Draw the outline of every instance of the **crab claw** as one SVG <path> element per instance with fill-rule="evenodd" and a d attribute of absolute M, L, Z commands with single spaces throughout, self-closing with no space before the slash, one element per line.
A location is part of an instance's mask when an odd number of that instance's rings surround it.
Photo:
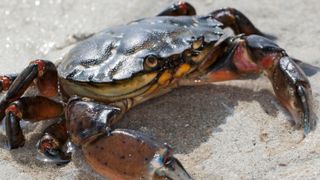
<path fill-rule="evenodd" d="M 185 180 L 192 180 L 192 178 L 187 172 L 182 165 L 179 160 L 173 157 L 169 157 L 161 168 L 159 168 L 156 172 L 159 176 L 164 177 L 171 179 L 178 180 L 178 179 Z"/>
<path fill-rule="evenodd" d="M 191 178 L 179 161 L 172 156 L 172 149 L 165 144 L 159 143 L 153 139 L 139 132 L 131 130 L 121 129 L 117 129 L 108 133 L 104 133 L 89 139 L 81 146 L 85 157 L 89 165 L 96 171 L 109 179 L 115 179 L 119 180 L 130 179 L 175 179 L 189 180 Z"/>
<path fill-rule="evenodd" d="M 304 128 L 304 133 L 307 134 L 315 127 L 316 123 L 316 119 L 313 115 L 312 108 L 312 95 L 311 91 L 310 84 L 304 73 L 298 65 L 288 56 L 283 56 L 279 61 L 277 65 L 275 65 L 274 69 L 269 75 L 273 85 L 274 90 L 277 96 L 280 101 L 287 109 L 293 117 L 294 122 L 297 128 L 302 127 Z"/>
<path fill-rule="evenodd" d="M 246 72 L 248 69 L 248 64 L 253 63 L 253 68 L 249 69 L 258 70 L 257 72 L 262 69 L 268 76 L 273 86 L 274 91 L 281 104 L 289 111 L 293 118 L 294 125 L 298 128 L 303 127 L 304 129 L 304 133 L 307 134 L 316 127 L 316 117 L 312 110 L 312 94 L 310 84 L 305 74 L 295 60 L 288 56 L 285 51 L 272 41 L 264 37 L 256 35 L 249 35 L 251 36 L 244 37 L 245 41 L 240 40 L 237 47 L 236 54 L 236 67 L 242 72 Z M 246 51 L 248 47 L 251 51 Z M 250 61 L 251 56 L 253 60 Z"/>

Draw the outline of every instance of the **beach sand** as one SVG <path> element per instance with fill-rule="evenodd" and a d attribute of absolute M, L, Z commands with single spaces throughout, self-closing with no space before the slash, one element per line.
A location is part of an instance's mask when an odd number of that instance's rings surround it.
<path fill-rule="evenodd" d="M 262 77 L 256 80 L 232 81 L 205 86 L 180 88 L 160 98 L 153 99 L 136 107 L 127 114 L 124 119 L 122 127 L 138 130 L 151 135 L 163 142 L 167 142 L 175 148 L 176 155 L 195 179 L 320 179 L 320 126 L 303 139 L 303 131 L 294 129 L 289 122 L 290 117 L 287 113 L 278 103 L 275 97 L 270 83 L 267 78 Z M 138 19 L 155 15 L 171 4 L 170 0 L 158 1 L 142 0 L 122 1 L 100 0 L 95 1 L 85 0 L 50 0 L 46 1 L 34 0 L 1 0 L 0 6 L 0 74 L 19 72 L 26 66 L 30 60 L 41 58 L 57 61 L 69 48 L 60 49 L 71 35 L 82 33 L 94 33 L 110 26 L 123 24 Z M 319 23 L 320 15 L 320 2 L 316 0 L 301 1 L 297 0 L 263 0 L 259 1 L 247 0 L 206 0 L 202 1 L 190 0 L 189 2 L 196 7 L 198 14 L 205 14 L 222 7 L 233 7 L 240 10 L 251 19 L 254 24 L 261 30 L 277 37 L 277 43 L 287 51 L 289 55 L 314 65 L 320 66 L 320 27 Z M 40 123 L 38 124 L 27 124 L 24 129 L 27 139 L 25 147 L 10 152 L 4 148 L 5 137 L 0 134 L 0 174 L 2 179 L 103 179 L 93 171 L 86 164 L 80 151 L 76 152 L 71 163 L 65 166 L 58 166 L 37 161 L 35 144 L 41 135 L 41 131 L 50 123 Z M 310 77 L 313 92 L 315 113 L 320 117 L 320 73 Z"/>

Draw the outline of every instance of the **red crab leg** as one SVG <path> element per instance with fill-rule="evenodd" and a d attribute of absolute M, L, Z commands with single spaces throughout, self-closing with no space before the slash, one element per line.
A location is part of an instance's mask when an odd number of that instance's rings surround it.
<path fill-rule="evenodd" d="M 0 76 L 0 94 L 3 91 L 7 91 L 16 77 L 18 76 L 16 75 L 3 75 L 5 76 Z"/>
<path fill-rule="evenodd" d="M 177 2 L 179 3 L 175 3 L 157 15 L 158 16 L 191 16 L 196 15 L 196 11 L 194 7 L 190 4 L 186 2 L 182 1 Z"/>
<path fill-rule="evenodd" d="M 10 86 L 7 92 L 0 102 L 0 122 L 4 116 L 4 111 L 10 103 L 18 99 L 22 96 L 28 87 L 32 84 L 34 80 L 36 80 L 36 84 L 41 94 L 45 96 L 50 97 L 56 95 L 58 90 L 57 81 L 57 73 L 55 65 L 51 61 L 37 60 L 31 62 L 29 66 L 22 71 L 15 79 Z"/>
<path fill-rule="evenodd" d="M 83 99 L 76 97 L 72 97 L 69 101 L 67 105 L 65 110 L 65 114 L 67 122 L 68 127 L 67 128 L 70 133 L 70 137 L 73 143 L 77 145 L 81 145 L 86 139 L 97 134 L 106 132 L 119 118 L 121 110 L 117 107 L 106 105 L 101 103 L 93 102 L 88 99 Z"/>
<path fill-rule="evenodd" d="M 58 164 L 63 164 L 68 163 L 71 159 L 71 153 L 67 152 L 64 151 L 63 148 L 66 143 L 68 139 L 68 136 L 65 119 L 60 120 L 60 121 L 49 126 L 44 130 L 42 137 L 39 141 L 37 145 L 38 151 L 40 153 L 37 157 L 37 160 L 38 159 L 45 162 L 52 162 Z"/>
<path fill-rule="evenodd" d="M 281 104 L 290 112 L 294 120 L 296 127 L 304 127 L 305 135 L 316 126 L 316 119 L 312 110 L 312 95 L 309 81 L 304 73 L 296 63 L 287 55 L 283 49 L 270 40 L 261 36 L 255 35 L 251 35 L 249 36 L 239 36 L 229 40 L 229 47 L 226 52 L 224 52 L 215 64 L 209 68 L 209 73 L 205 76 L 204 80 L 213 82 L 234 79 L 241 79 L 250 78 L 250 75 L 254 74 L 258 74 L 264 71 L 272 83 L 276 95 Z"/>
<path fill-rule="evenodd" d="M 20 120 L 25 119 L 32 122 L 58 117 L 63 113 L 63 108 L 62 104 L 41 96 L 37 96 L 33 97 L 23 97 L 18 100 L 13 102 L 6 108 L 5 113 L 6 114 L 5 121 L 6 135 L 8 139 L 8 148 L 11 149 L 17 148 L 23 146 L 25 141 L 20 125 Z"/>
<path fill-rule="evenodd" d="M 91 136 L 94 135 L 105 132 L 111 123 L 112 119 L 117 111 L 118 113 L 118 108 L 113 107 L 102 104 L 91 102 L 87 99 L 81 99 L 77 97 L 72 97 L 69 101 L 67 106 L 65 110 L 67 121 L 64 120 L 50 126 L 45 130 L 41 139 L 38 143 L 38 149 L 39 153 L 38 159 L 46 162 L 50 162 L 59 164 L 68 163 L 71 158 L 71 153 L 65 152 L 62 150 L 69 136 L 67 132 L 69 129 L 71 141 L 77 145 L 81 145 L 82 141 Z"/>
<path fill-rule="evenodd" d="M 236 9 L 232 8 L 224 8 L 212 12 L 211 15 L 216 19 L 222 23 L 225 27 L 229 27 L 233 30 L 235 34 L 242 34 L 249 35 L 254 34 L 258 35 L 265 36 L 271 39 L 276 39 L 276 37 L 269 35 L 263 33 L 255 27 L 251 21 L 242 13 Z"/>

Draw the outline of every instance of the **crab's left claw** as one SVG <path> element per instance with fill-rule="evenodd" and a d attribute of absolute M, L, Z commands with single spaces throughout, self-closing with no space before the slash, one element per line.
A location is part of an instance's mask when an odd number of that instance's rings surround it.
<path fill-rule="evenodd" d="M 276 94 L 281 103 L 285 106 L 292 115 L 294 119 L 295 125 L 298 127 L 303 127 L 306 134 L 315 127 L 316 121 L 312 113 L 312 95 L 311 91 L 310 84 L 304 73 L 296 63 L 288 56 L 285 56 L 280 59 L 278 64 L 274 68 L 274 69 L 270 75 L 271 80 Z"/>

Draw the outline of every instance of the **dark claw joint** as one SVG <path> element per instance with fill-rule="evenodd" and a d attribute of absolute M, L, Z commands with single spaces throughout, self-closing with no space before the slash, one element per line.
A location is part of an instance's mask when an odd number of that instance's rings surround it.
<path fill-rule="evenodd" d="M 288 56 L 285 56 L 280 59 L 273 72 L 272 77 L 272 81 L 275 92 L 277 96 L 280 101 L 287 109 L 293 117 L 294 123 L 297 128 L 304 127 L 304 133 L 307 134 L 316 127 L 316 118 L 312 110 L 312 94 L 310 84 L 304 73 L 298 65 Z"/>

